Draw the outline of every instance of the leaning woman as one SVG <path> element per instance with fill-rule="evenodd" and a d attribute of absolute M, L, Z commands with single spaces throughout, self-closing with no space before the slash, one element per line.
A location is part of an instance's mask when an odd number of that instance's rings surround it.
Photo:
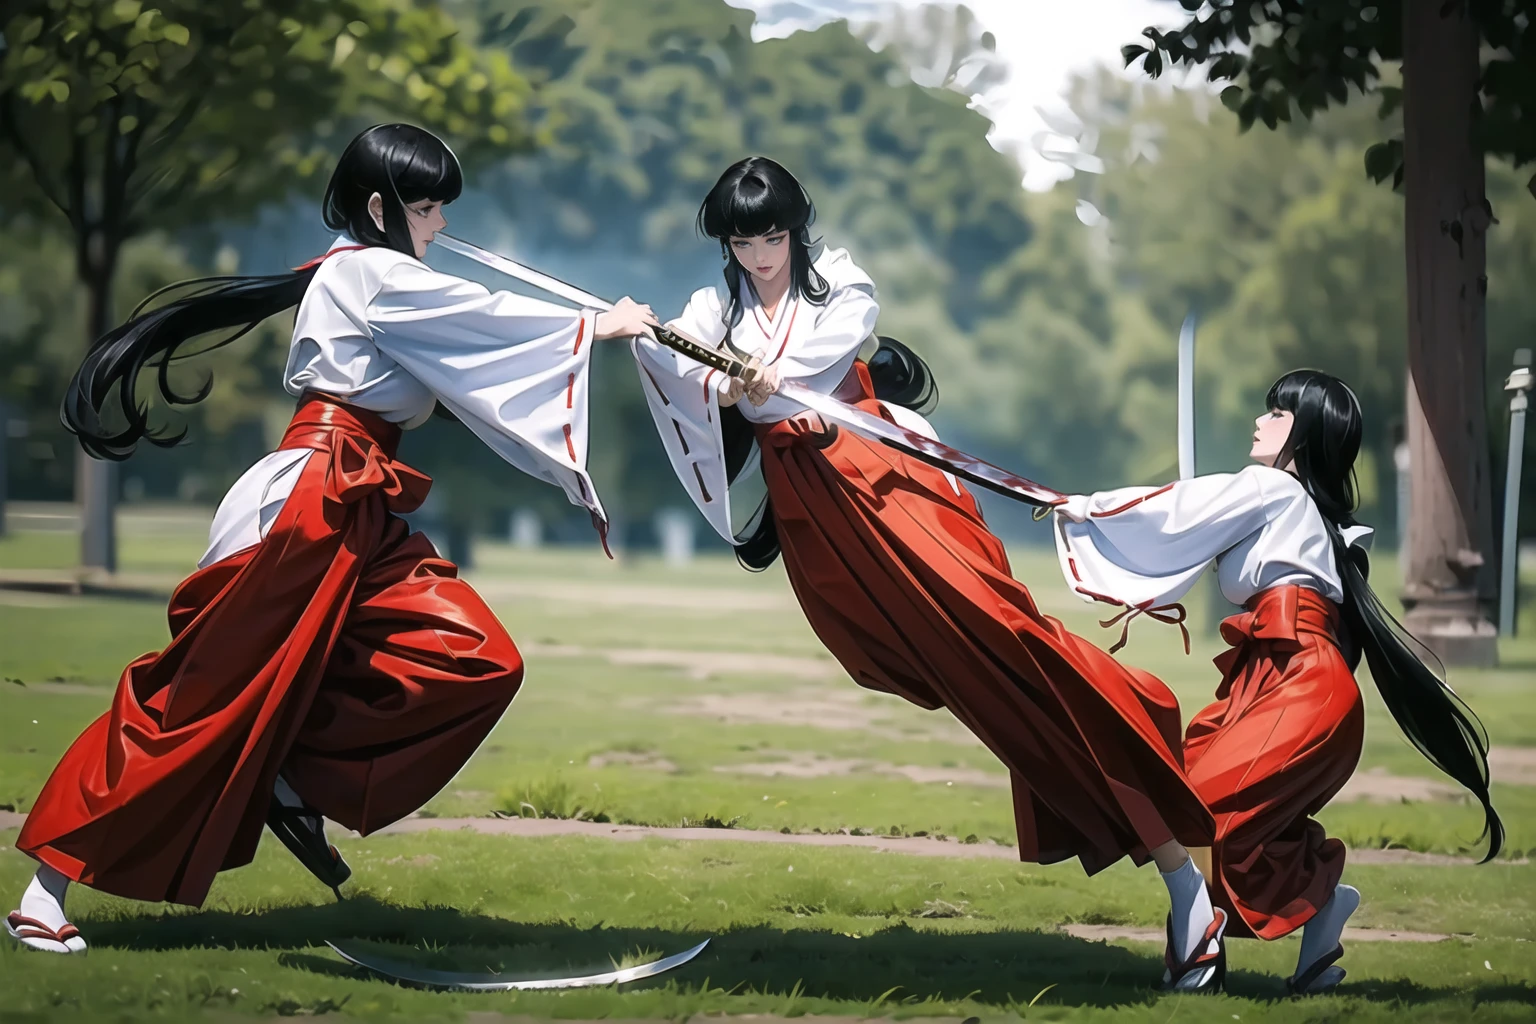
<path fill-rule="evenodd" d="M 421 505 L 431 479 L 396 459 L 402 431 L 422 424 L 440 404 L 513 466 L 559 487 L 601 526 L 604 514 L 586 470 L 589 362 L 593 341 L 646 333 L 650 310 L 626 300 L 609 313 L 575 312 L 432 271 L 421 259 L 462 186 L 460 166 L 448 146 L 421 128 L 391 123 L 362 132 L 343 152 L 324 196 L 324 222 L 340 235 L 323 256 L 288 274 L 193 281 L 182 296 L 129 319 L 93 345 L 64 398 L 63 418 L 92 456 L 124 460 L 140 441 L 175 443 L 150 429 L 138 384 L 146 369 L 166 366 L 191 339 L 218 331 L 214 345 L 235 339 L 266 318 L 298 306 L 284 383 L 299 404 L 283 441 L 235 484 L 215 514 L 206 555 L 170 599 L 171 643 L 125 668 L 110 709 L 74 742 L 39 794 L 16 845 L 41 864 L 5 928 L 30 949 L 77 954 L 86 944 L 64 910 L 69 882 L 134 899 L 200 905 L 217 872 L 250 863 L 264 825 L 270 826 L 318 878 L 335 889 L 351 872 L 323 835 L 322 818 L 366 834 L 414 812 L 451 779 L 497 722 L 521 684 L 523 659 L 497 618 L 426 539 L 398 517 Z M 166 400 L 185 405 L 207 395 L 176 395 L 161 372 L 158 384 Z"/>
<path fill-rule="evenodd" d="M 773 160 L 754 156 L 729 168 L 701 204 L 699 228 L 720 245 L 724 284 L 699 289 L 671 327 L 705 344 L 754 354 L 754 380 L 726 379 L 645 339 L 635 345 L 651 410 L 677 475 L 706 518 L 751 568 L 762 569 L 782 553 L 799 604 L 820 639 L 858 684 L 899 695 L 927 709 L 946 707 L 1012 771 L 1021 859 L 1045 864 L 1076 858 L 1092 874 L 1125 857 L 1158 863 L 1169 885 L 1177 927 L 1174 988 L 1207 988 L 1217 981 L 1221 921 L 1183 844 L 1208 845 L 1212 821 L 1182 774 L 1178 704 L 1159 680 L 1124 667 L 1038 610 L 1025 587 L 1013 580 L 1002 544 L 986 528 L 974 498 L 947 474 L 881 445 L 829 426 L 775 389 L 790 380 L 927 435 L 934 433 L 919 410 L 930 405 L 935 391 L 928 367 L 900 343 L 872 336 L 879 309 L 873 282 L 843 249 L 817 247 L 808 236 L 814 208 L 799 182 Z M 753 465 L 759 464 L 767 498 L 739 533 L 732 515 Z"/>
<path fill-rule="evenodd" d="M 1489 860 L 1499 852 L 1505 831 L 1490 801 L 1486 740 L 1475 717 L 1415 652 L 1421 649 L 1384 607 L 1367 582 L 1369 528 L 1356 524 L 1353 470 L 1363 431 L 1359 403 L 1343 381 L 1318 371 L 1298 370 L 1281 377 L 1268 392 L 1265 411 L 1255 422 L 1250 466 L 1236 473 L 1207 475 L 1156 488 L 1136 487 L 1071 497 L 1057 509 L 1057 547 L 1067 584 L 1087 600 L 1115 602 L 1129 611 L 1178 615 L 1176 603 L 1212 562 L 1224 597 L 1245 610 L 1220 624 L 1230 649 L 1215 660 L 1223 675 L 1214 702 L 1191 720 L 1184 743 L 1185 770 L 1217 820 L 1213 852 L 1215 903 L 1232 914 L 1231 936 L 1273 940 L 1303 929 L 1299 960 L 1287 986 L 1298 995 L 1330 991 L 1343 979 L 1341 936 L 1361 894 L 1342 880 L 1347 850 L 1313 818 L 1353 774 L 1361 755 L 1365 715 L 1354 673 L 1363 654 L 1384 702 L 1405 735 L 1431 763 L 1466 787 L 1482 805 Z"/>

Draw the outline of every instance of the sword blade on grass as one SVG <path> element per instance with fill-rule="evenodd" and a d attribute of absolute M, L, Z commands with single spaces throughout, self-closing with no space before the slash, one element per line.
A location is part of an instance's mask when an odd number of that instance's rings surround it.
<path fill-rule="evenodd" d="M 622 984 L 650 978 L 674 969 L 694 959 L 710 943 L 707 939 L 691 949 L 647 964 L 601 974 L 553 979 L 509 979 L 504 975 L 492 972 L 453 972 L 409 964 L 346 949 L 334 942 L 327 942 L 328 946 L 346 961 L 392 980 L 430 987 L 470 991 L 500 991 L 579 988 Z"/>

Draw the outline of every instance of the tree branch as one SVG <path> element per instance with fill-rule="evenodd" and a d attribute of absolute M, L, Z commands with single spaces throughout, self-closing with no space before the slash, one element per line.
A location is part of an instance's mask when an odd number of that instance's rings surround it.
<path fill-rule="evenodd" d="M 202 88 L 191 89 L 189 98 L 169 121 L 166 126 L 143 150 L 149 164 L 158 163 L 160 157 L 181 135 L 202 108 L 207 91 Z M 140 143 L 148 127 L 150 117 L 141 115 L 127 162 L 128 171 L 124 178 L 124 187 L 126 191 L 128 178 L 137 167 Z M 150 182 L 146 187 L 124 202 L 124 220 L 129 219 L 143 200 L 154 192 L 157 183 Z M 212 84 L 212 75 L 204 76 L 207 83 Z"/>
<path fill-rule="evenodd" d="M 21 155 L 32 171 L 36 184 L 46 199 L 62 212 L 78 230 L 75 214 L 58 197 L 46 178 L 42 162 L 24 136 L 14 111 L 14 92 L 7 90 L 0 93 L 0 129 Z"/>

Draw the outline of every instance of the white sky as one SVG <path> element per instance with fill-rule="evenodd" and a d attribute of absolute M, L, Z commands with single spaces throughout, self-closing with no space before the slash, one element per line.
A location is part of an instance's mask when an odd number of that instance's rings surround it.
<path fill-rule="evenodd" d="M 1036 107 L 1051 113 L 1067 113 L 1062 95 L 1071 74 L 1100 64 L 1121 67 L 1120 46 L 1137 41 L 1146 25 L 1173 26 L 1188 16 L 1179 4 L 1160 0 L 967 0 L 966 5 L 997 41 L 997 53 L 1008 66 L 1010 82 L 986 95 L 973 98 L 973 104 L 994 121 L 994 130 L 989 137 L 997 150 L 1017 154 L 1023 167 L 1023 186 L 1039 191 L 1072 174 L 1067 166 L 1042 158 L 1032 140 L 1047 127 Z M 925 0 L 725 0 L 729 5 L 758 12 L 754 39 L 781 37 L 843 18 L 876 22 L 894 6 L 910 8 L 922 7 Z"/>

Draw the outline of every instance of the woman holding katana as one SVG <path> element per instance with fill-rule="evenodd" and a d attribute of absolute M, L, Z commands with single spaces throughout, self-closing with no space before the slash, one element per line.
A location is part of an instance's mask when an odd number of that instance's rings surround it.
<path fill-rule="evenodd" d="M 1364 707 L 1353 673 L 1363 653 L 1385 704 L 1409 740 L 1436 766 L 1465 786 L 1482 804 L 1490 860 L 1502 846 L 1504 828 L 1490 801 L 1486 740 L 1476 718 L 1415 652 L 1419 646 L 1386 610 L 1367 582 L 1369 528 L 1356 524 L 1353 469 L 1363 431 L 1360 405 L 1344 381 L 1317 371 L 1297 370 L 1277 380 L 1255 425 L 1250 466 L 1235 474 L 1211 474 L 1159 487 L 1129 488 L 1067 498 L 1057 509 L 1057 543 L 1063 574 L 1078 595 L 1136 611 L 1170 611 L 1213 561 L 1224 597 L 1245 610 L 1221 623 L 1221 635 L 1233 647 L 1215 660 L 1223 675 L 1213 704 L 1191 719 L 1183 747 L 1188 778 L 1215 816 L 1217 831 L 1212 856 L 1216 904 L 1233 915 L 1230 935 L 1273 940 L 1303 928 L 1299 961 L 1287 985 L 1295 994 L 1327 991 L 1343 980 L 1341 935 L 1361 896 L 1341 879 L 1347 851 L 1312 818 L 1351 777 L 1363 749 Z"/>
<path fill-rule="evenodd" d="M 878 311 L 874 285 L 843 249 L 814 250 L 808 232 L 814 210 L 800 183 L 775 162 L 756 156 L 730 167 L 703 201 L 698 226 L 721 245 L 725 286 L 700 289 L 670 328 L 707 345 L 757 353 L 749 374 L 729 379 L 645 338 L 634 343 L 644 390 L 676 473 L 701 511 L 751 569 L 765 568 L 781 551 L 795 592 L 813 629 L 856 682 L 931 709 L 946 707 L 997 755 L 1012 773 L 1021 859 L 1048 864 L 1074 857 L 1092 874 L 1129 855 L 1137 863 L 1156 860 L 1170 889 L 1176 935 L 1168 985 L 1185 991 L 1220 981 L 1219 948 L 1224 915 L 1209 904 L 1205 884 L 1183 845 L 1209 845 L 1213 822 L 1181 771 L 1178 703 L 1161 681 L 1118 662 L 1038 610 L 1025 587 L 1012 578 L 1002 543 L 987 530 L 974 498 L 947 473 L 844 429 L 828 426 L 776 390 L 789 379 L 930 437 L 933 431 L 918 411 L 936 392 L 928 367 L 905 347 L 887 338 L 865 359 Z M 729 486 L 758 457 L 768 496 L 744 535 L 733 534 Z"/>
<path fill-rule="evenodd" d="M 42 864 L 5 928 L 32 950 L 82 952 L 86 944 L 63 910 L 69 882 L 140 900 L 201 904 L 216 873 L 251 861 L 264 823 L 326 884 L 337 888 L 351 872 L 323 835 L 323 817 L 366 834 L 415 811 L 452 778 L 496 723 L 521 685 L 523 659 L 494 614 L 425 539 L 397 516 L 420 506 L 431 479 L 395 458 L 402 431 L 422 424 L 440 403 L 514 467 L 559 487 L 602 528 L 606 520 L 586 469 L 589 362 L 594 341 L 645 334 L 655 322 L 648 308 L 625 300 L 609 312 L 576 311 L 481 286 L 430 269 L 420 260 L 462 187 L 461 167 L 447 145 L 422 129 L 394 123 L 363 131 L 343 152 L 324 196 L 324 223 L 340 234 L 327 253 L 289 274 L 193 281 L 191 293 L 134 316 L 93 345 L 63 400 L 63 418 L 92 456 L 125 459 L 140 441 L 166 446 L 178 440 L 152 432 L 136 389 L 143 370 L 167 365 L 191 339 L 219 330 L 229 342 L 268 317 L 298 307 L 284 382 L 299 405 L 282 443 L 237 481 L 214 517 L 207 554 L 170 600 L 171 644 L 128 665 L 109 710 L 77 739 L 37 796 L 16 845 Z M 188 405 L 208 394 L 177 395 L 162 372 L 158 386 L 168 402 Z"/>

